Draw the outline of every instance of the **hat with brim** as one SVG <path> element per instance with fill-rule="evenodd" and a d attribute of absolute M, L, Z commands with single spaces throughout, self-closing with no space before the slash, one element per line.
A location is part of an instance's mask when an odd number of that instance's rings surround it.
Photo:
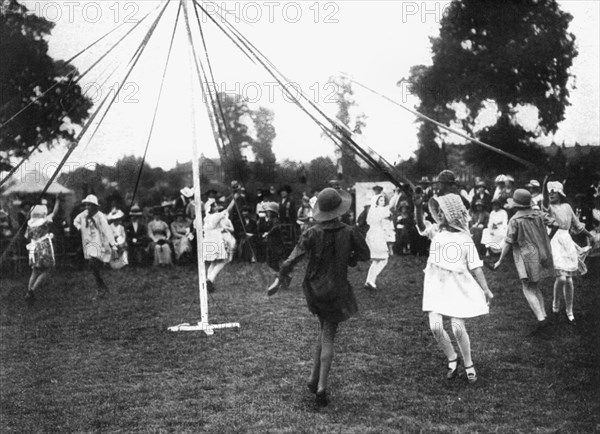
<path fill-rule="evenodd" d="M 192 188 L 188 187 L 185 187 L 180 190 L 181 196 L 182 194 L 185 198 L 189 198 L 193 197 L 194 193 L 194 191 Z"/>
<path fill-rule="evenodd" d="M 477 181 L 476 187 L 481 187 L 486 188 L 486 183 L 483 181 L 479 181 L 478 183 Z"/>
<path fill-rule="evenodd" d="M 547 183 L 547 189 L 548 193 L 552 193 L 555 192 L 566 198 L 566 196 L 564 192 L 563 184 L 557 181 L 552 181 Z"/>
<path fill-rule="evenodd" d="M 107 216 L 107 220 L 109 221 L 113 221 L 124 218 L 124 214 L 121 210 L 117 209 L 113 209 Z"/>
<path fill-rule="evenodd" d="M 530 192 L 524 189 L 518 189 L 513 193 L 513 197 L 508 199 L 507 203 L 510 208 L 531 208 L 531 201 L 532 197 Z"/>
<path fill-rule="evenodd" d="M 97 206 L 99 206 L 98 200 L 96 196 L 92 194 L 91 194 L 86 197 L 86 198 L 82 200 L 82 203 L 87 204 L 91 204 Z"/>
<path fill-rule="evenodd" d="M 338 190 L 333 188 L 327 188 L 320 192 L 315 203 L 313 215 L 314 220 L 321 222 L 332 220 L 345 214 L 348 212 L 352 204 L 352 196 L 348 193 L 342 190 Z"/>
<path fill-rule="evenodd" d="M 138 205 L 134 205 L 130 210 L 129 215 L 132 216 L 142 216 L 143 214 L 143 213 L 141 209 Z"/>
<path fill-rule="evenodd" d="M 31 213 L 31 217 L 27 223 L 29 227 L 38 227 L 45 223 L 48 212 L 46 205 L 37 205 L 32 208 Z"/>
<path fill-rule="evenodd" d="M 262 205 L 263 211 L 268 211 L 277 214 L 279 214 L 279 207 L 278 203 L 274 202 L 267 202 Z"/>
<path fill-rule="evenodd" d="M 530 180 L 528 184 L 526 184 L 525 188 L 538 188 L 538 190 L 541 186 L 538 180 L 532 179 L 533 180 Z"/>

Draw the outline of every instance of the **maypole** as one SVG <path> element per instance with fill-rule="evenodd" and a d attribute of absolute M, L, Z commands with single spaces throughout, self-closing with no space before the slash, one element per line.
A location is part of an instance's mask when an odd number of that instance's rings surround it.
<path fill-rule="evenodd" d="M 240 328 L 240 323 L 209 324 L 208 319 L 208 306 L 205 263 L 204 258 L 203 235 L 203 227 L 201 203 L 200 170 L 196 122 L 197 122 L 195 103 L 197 99 L 195 96 L 195 82 L 190 74 L 190 93 L 192 101 L 191 117 L 192 123 L 192 141 L 193 157 L 192 161 L 196 216 L 194 226 L 196 234 L 198 257 L 199 287 L 199 297 L 200 301 L 201 317 L 200 321 L 196 324 L 183 323 L 176 326 L 169 327 L 169 331 L 202 331 L 207 335 L 213 335 L 215 329 L 234 328 Z M 196 54 L 195 54 L 187 6 L 187 0 L 181 0 L 189 43 L 190 71 L 198 67 Z M 200 83 L 209 118 L 214 134 L 214 121 L 211 115 L 210 107 L 208 105 L 206 92 L 200 78 Z M 215 137 L 218 146 L 218 139 Z"/>

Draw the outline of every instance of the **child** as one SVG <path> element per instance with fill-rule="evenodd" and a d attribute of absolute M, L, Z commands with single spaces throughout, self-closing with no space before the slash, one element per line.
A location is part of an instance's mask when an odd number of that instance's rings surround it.
<path fill-rule="evenodd" d="M 266 261 L 269 267 L 278 274 L 280 270 L 280 264 L 285 258 L 287 253 L 284 241 L 282 226 L 279 219 L 279 205 L 274 202 L 265 202 L 263 206 L 264 217 L 258 221 L 258 232 L 265 247 L 266 257 Z"/>
<path fill-rule="evenodd" d="M 226 210 L 219 209 L 219 205 L 212 199 L 208 199 L 205 205 L 205 209 L 206 215 L 203 224 L 204 232 L 202 252 L 205 263 L 209 263 L 207 273 L 207 291 L 211 293 L 215 292 L 214 280 L 224 267 L 228 263 L 233 259 L 236 243 L 233 233 L 234 229 L 233 225 L 229 218 L 229 214 L 239 197 L 239 193 L 235 193 Z"/>
<path fill-rule="evenodd" d="M 538 286 L 543 269 L 552 269 L 552 251 L 546 227 L 553 223 L 541 211 L 532 209 L 531 193 L 524 189 L 517 189 L 514 193 L 512 199 L 508 199 L 508 206 L 517 210 L 509 221 L 505 242 L 499 259 L 494 265 L 494 269 L 498 268 L 512 247 L 515 264 L 521 282 L 524 295 L 530 307 L 538 321 L 537 331 L 547 324 L 543 296 Z"/>
<path fill-rule="evenodd" d="M 314 209 L 313 217 L 316 224 L 303 233 L 298 243 L 287 260 L 283 263 L 279 276 L 266 293 L 271 296 L 282 286 L 287 287 L 294 266 L 304 255 L 308 254 L 309 260 L 303 285 L 304 293 L 309 310 L 319 318 L 320 328 L 315 348 L 312 372 L 308 384 L 309 389 L 316 394 L 316 404 L 320 407 L 327 406 L 327 381 L 334 353 L 334 340 L 339 322 L 345 321 L 358 311 L 355 296 L 347 278 L 347 267 L 356 265 L 357 260 L 365 261 L 369 260 L 369 249 L 358 230 L 341 222 L 339 218 L 351 208 L 352 196 L 346 192 L 332 188 L 327 188 L 319 193 Z"/>
<path fill-rule="evenodd" d="M 35 298 L 34 294 L 48 275 L 50 270 L 55 266 L 55 262 L 54 251 L 52 241 L 53 235 L 50 231 L 50 225 L 59 207 L 60 200 L 57 196 L 52 214 L 48 214 L 46 205 L 38 205 L 34 206 L 31 212 L 31 217 L 28 221 L 25 237 L 31 241 L 27 246 L 29 253 L 29 263 L 32 268 L 32 272 L 29 280 L 28 289 L 25 299 L 27 303 L 33 304 Z"/>
<path fill-rule="evenodd" d="M 482 268 L 482 264 L 473 241 L 470 236 L 468 225 L 468 213 L 461 198 L 456 193 L 432 198 L 429 202 L 429 209 L 437 224 L 426 223 L 423 218 L 422 197 L 415 196 L 415 213 L 419 232 L 431 239 L 430 253 L 425 272 L 423 302 L 423 311 L 429 312 L 429 323 L 434 336 L 448 360 L 447 380 L 455 378 L 458 370 L 458 356 L 443 325 L 443 316 L 449 317 L 453 333 L 457 341 L 462 357 L 468 381 L 472 383 L 477 382 L 477 375 L 471 356 L 470 338 L 465 327 L 464 319 L 479 316 L 489 313 L 489 303 L 494 296 L 488 288 Z"/>
<path fill-rule="evenodd" d="M 390 253 L 388 243 L 388 235 L 389 227 L 393 228 L 393 224 L 390 219 L 391 217 L 391 212 L 390 208 L 387 204 L 387 198 L 383 192 L 374 196 L 371 200 L 371 206 L 367 216 L 367 222 L 369 229 L 366 235 L 366 242 L 370 251 L 371 263 L 364 288 L 371 291 L 377 290 L 376 279 L 388 263 Z"/>
<path fill-rule="evenodd" d="M 575 318 L 573 312 L 573 302 L 574 296 L 573 275 L 586 273 L 587 271 L 582 259 L 591 247 L 582 249 L 572 240 L 569 230 L 576 234 L 585 234 L 593 246 L 594 240 L 593 235 L 587 231 L 584 224 L 579 221 L 571 207 L 566 201 L 566 197 L 563 191 L 563 185 L 557 181 L 547 183 L 547 191 L 550 203 L 548 209 L 549 214 L 555 221 L 558 226 L 556 234 L 551 241 L 551 245 L 556 279 L 554 289 L 552 310 L 555 315 L 559 313 L 560 307 L 560 298 L 561 288 L 564 297 L 568 324 L 575 325 Z M 546 205 L 547 196 L 543 200 Z"/>
<path fill-rule="evenodd" d="M 85 206 L 85 210 L 76 216 L 73 221 L 73 225 L 80 231 L 81 235 L 84 257 L 87 260 L 96 280 L 97 288 L 93 300 L 106 296 L 111 293 L 101 276 L 100 271 L 104 264 L 109 262 L 118 249 L 114 240 L 114 236 L 105 215 L 99 211 L 99 205 L 97 197 L 91 193 L 82 202 Z"/>

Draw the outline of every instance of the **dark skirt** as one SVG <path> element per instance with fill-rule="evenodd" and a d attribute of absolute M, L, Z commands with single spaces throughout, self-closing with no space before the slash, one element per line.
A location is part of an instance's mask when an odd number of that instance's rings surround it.
<path fill-rule="evenodd" d="M 358 305 L 352 288 L 348 282 L 340 282 L 337 286 L 329 285 L 323 285 L 323 288 L 314 287 L 307 278 L 303 284 L 303 290 L 309 311 L 318 316 L 321 321 L 326 321 L 334 323 L 338 323 L 347 320 L 358 312 Z"/>

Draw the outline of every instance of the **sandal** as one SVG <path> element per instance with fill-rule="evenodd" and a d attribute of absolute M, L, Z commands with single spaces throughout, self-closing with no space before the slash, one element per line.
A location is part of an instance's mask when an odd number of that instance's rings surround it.
<path fill-rule="evenodd" d="M 473 383 L 477 382 L 477 375 L 475 370 L 474 365 L 472 365 L 468 367 L 465 367 L 465 371 L 467 376 L 467 379 L 469 383 Z"/>
<path fill-rule="evenodd" d="M 448 370 L 446 378 L 449 380 L 453 379 L 457 376 L 458 372 L 459 360 L 457 356 L 455 359 L 448 361 Z M 454 367 L 451 367 L 451 364 L 454 364 Z"/>

